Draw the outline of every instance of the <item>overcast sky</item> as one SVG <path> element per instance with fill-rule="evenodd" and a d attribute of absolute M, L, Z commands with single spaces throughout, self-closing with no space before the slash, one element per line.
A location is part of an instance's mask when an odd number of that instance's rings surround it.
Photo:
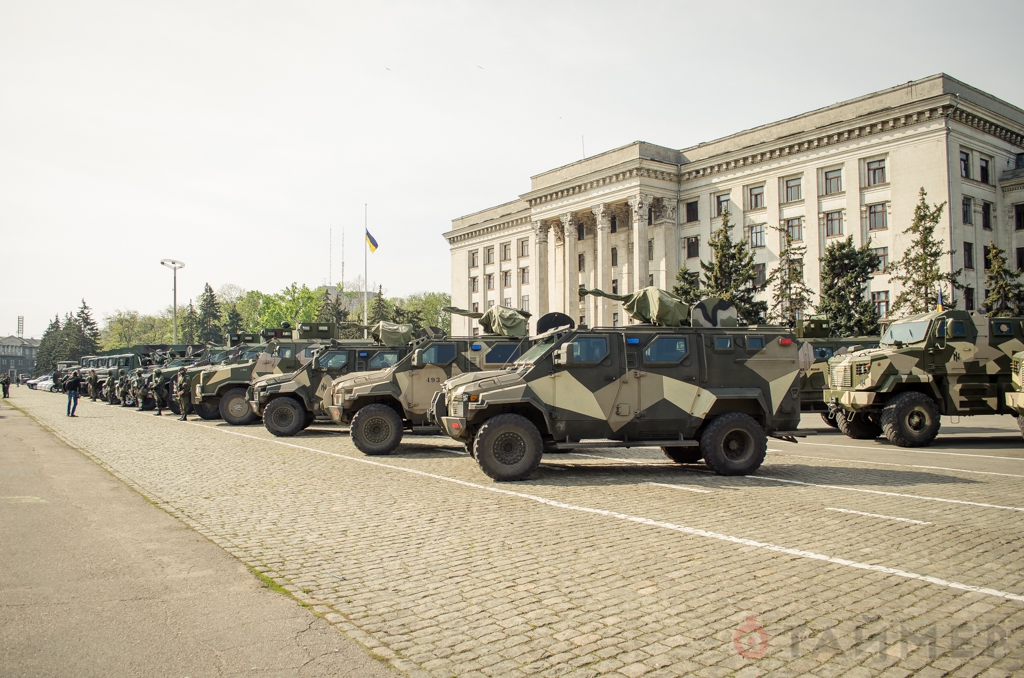
<path fill-rule="evenodd" d="M 101 318 L 119 308 L 154 313 L 171 302 L 171 273 L 158 262 L 172 257 L 187 263 L 179 275 L 179 304 L 197 296 L 205 282 L 274 292 L 294 281 L 312 286 L 341 277 L 341 239 L 344 232 L 347 280 L 363 272 L 363 204 L 369 204 L 369 229 L 381 246 L 370 258 L 370 276 L 392 295 L 450 290 L 450 258 L 443 234 L 456 217 L 513 199 L 529 189 L 530 176 L 579 159 L 597 153 L 637 140 L 680 148 L 943 71 L 1016 105 L 1024 107 L 1024 80 L 1019 71 L 1023 2 L 1009 2 L 948 2 L 525 2 L 322 2 L 122 1 L 61 2 L 0 0 L 0 335 L 15 333 L 17 315 L 25 315 L 27 335 L 39 337 L 52 316 L 76 309 L 83 296 Z M 333 228 L 333 272 L 329 269 L 328 236 Z"/>

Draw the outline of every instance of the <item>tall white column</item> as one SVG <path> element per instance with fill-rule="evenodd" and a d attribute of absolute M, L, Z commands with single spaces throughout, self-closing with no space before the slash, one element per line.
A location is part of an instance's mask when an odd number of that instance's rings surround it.
<path fill-rule="evenodd" d="M 567 213 L 560 216 L 563 233 L 564 270 L 563 283 L 563 304 L 566 314 L 575 321 L 579 321 L 579 297 L 578 293 L 579 279 L 577 237 L 577 222 L 574 213 Z"/>
<path fill-rule="evenodd" d="M 611 214 L 608 205 L 602 204 L 594 207 L 592 211 L 596 219 L 596 242 L 594 267 L 595 281 L 595 287 L 603 291 L 610 291 L 610 255 L 608 241 Z M 608 307 L 608 300 L 600 297 L 590 297 L 595 303 L 593 326 L 604 326 L 610 324 L 607 311 Z"/>
<path fill-rule="evenodd" d="M 531 223 L 535 234 L 535 242 L 531 258 L 530 287 L 533 291 L 531 295 L 531 313 L 536 318 L 549 312 L 549 262 L 548 239 L 549 227 L 541 221 L 535 221 Z"/>
<path fill-rule="evenodd" d="M 650 208 L 651 196 L 643 194 L 638 194 L 628 200 L 632 223 L 632 232 L 634 244 L 633 251 L 632 292 L 647 286 L 649 270 L 648 261 L 648 216 Z"/>

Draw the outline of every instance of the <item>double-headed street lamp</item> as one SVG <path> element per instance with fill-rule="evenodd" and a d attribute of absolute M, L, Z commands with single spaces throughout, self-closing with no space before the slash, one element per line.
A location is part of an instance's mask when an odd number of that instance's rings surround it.
<path fill-rule="evenodd" d="M 178 344 L 177 310 L 176 295 L 176 278 L 177 270 L 184 267 L 185 263 L 172 259 L 162 259 L 160 264 L 172 269 L 173 273 L 173 343 Z"/>

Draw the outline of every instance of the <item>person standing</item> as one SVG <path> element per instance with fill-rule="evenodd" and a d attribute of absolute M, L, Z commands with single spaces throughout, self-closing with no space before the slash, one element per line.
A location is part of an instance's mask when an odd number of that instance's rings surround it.
<path fill-rule="evenodd" d="M 90 370 L 87 380 L 90 398 L 94 402 L 97 400 L 98 380 L 95 370 Z"/>
<path fill-rule="evenodd" d="M 0 377 L 0 387 L 2 387 L 2 398 L 9 398 L 9 394 L 10 378 L 7 373 L 3 373 Z"/>
<path fill-rule="evenodd" d="M 149 390 L 152 394 L 155 401 L 156 411 L 155 416 L 162 416 L 162 409 L 165 403 L 166 393 L 166 387 L 162 375 L 162 369 L 156 367 L 150 377 L 149 386 Z"/>
<path fill-rule="evenodd" d="M 191 395 L 189 387 L 189 381 L 186 367 L 182 366 L 179 369 L 173 383 L 174 392 L 178 402 L 181 414 L 179 421 L 187 421 L 187 415 L 191 400 Z"/>
<path fill-rule="evenodd" d="M 79 391 L 82 381 L 78 371 L 76 369 L 64 383 L 64 389 L 67 394 L 67 416 L 72 417 L 78 417 L 75 413 L 79 398 Z"/>

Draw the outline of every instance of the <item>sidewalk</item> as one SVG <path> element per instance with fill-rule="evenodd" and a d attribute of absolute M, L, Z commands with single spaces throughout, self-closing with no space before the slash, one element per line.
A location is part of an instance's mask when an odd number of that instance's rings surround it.
<path fill-rule="evenodd" d="M 0 593 L 0 676 L 268 676 L 399 676 L 395 670 L 369 656 L 362 647 L 290 599 L 267 589 L 235 558 L 159 509 L 5 402 L 0 412 Z M 54 408 L 64 404 L 54 397 Z"/>

